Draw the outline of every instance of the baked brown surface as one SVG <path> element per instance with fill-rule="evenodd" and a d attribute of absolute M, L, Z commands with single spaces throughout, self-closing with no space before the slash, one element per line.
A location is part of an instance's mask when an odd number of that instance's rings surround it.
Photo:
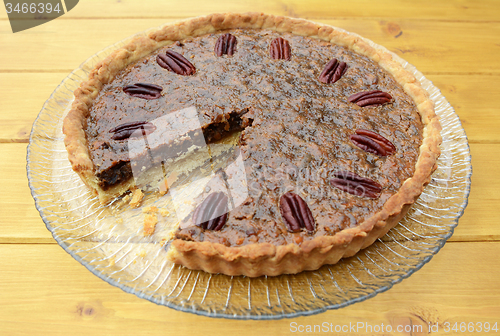
<path fill-rule="evenodd" d="M 158 30 L 146 38 L 139 38 L 123 49 L 116 52 L 95 69 L 77 92 L 73 107 L 64 124 L 66 143 L 73 167 L 90 187 L 96 188 L 103 202 L 128 189 L 132 183 L 125 177 L 116 184 L 103 187 L 98 172 L 120 170 L 120 149 L 112 151 L 117 157 L 109 160 L 109 152 L 103 151 L 99 162 L 100 145 L 113 142 L 98 136 L 111 136 L 106 130 L 117 125 L 114 103 L 118 103 L 135 117 L 149 107 L 149 113 L 170 111 L 185 107 L 185 99 L 189 99 L 205 116 L 201 123 L 203 128 L 230 119 L 230 114 L 247 108 L 241 146 L 247 179 L 258 186 L 249 189 L 248 199 L 241 206 L 230 212 L 224 229 L 214 232 L 184 223 L 172 245 L 169 255 L 174 261 L 195 269 L 252 276 L 294 273 L 307 269 L 315 269 L 326 263 L 333 263 L 369 245 L 398 222 L 429 180 L 439 153 L 439 125 L 430 101 L 413 76 L 402 69 L 388 53 L 372 48 L 362 40 L 332 28 L 301 20 L 255 14 L 226 14 L 194 19 Z M 278 202 L 281 195 L 290 190 L 300 193 L 315 217 L 315 230 L 290 233 L 280 215 Z M 351 171 L 361 176 L 371 177 L 383 186 L 380 197 L 373 199 L 351 195 L 329 184 L 333 171 Z M 155 70 L 163 71 L 165 83 L 159 83 L 168 93 L 147 106 L 118 96 L 123 94 L 122 86 L 156 77 Z M 349 138 L 356 129 L 369 129 L 381 134 L 395 145 L 397 153 L 383 158 L 366 152 L 353 145 Z M 195 76 L 179 76 L 150 65 L 167 48 L 183 54 L 197 66 Z M 200 38 L 194 37 L 216 30 L 231 28 L 264 28 L 268 30 L 247 31 L 239 29 L 230 32 L 238 38 L 237 52 L 232 56 L 216 57 L 213 52 L 216 39 L 222 32 Z M 393 98 L 389 103 L 379 106 L 360 107 L 348 101 L 349 96 L 358 92 L 373 89 L 389 92 Z M 339 81 L 333 84 L 321 84 L 317 78 L 325 64 L 334 57 L 348 64 L 348 69 Z M 270 59 L 267 47 L 279 35 L 291 43 L 291 61 Z M 290 174 L 284 179 L 260 178 L 259 172 L 266 164 L 273 174 L 279 169 L 300 173 L 307 169 L 321 174 L 298 181 Z M 214 98 L 209 88 L 224 88 Z M 180 87 L 184 88 L 177 98 L 174 90 Z M 181 44 L 170 46 L 173 40 L 182 40 Z M 134 121 L 121 118 L 118 123 Z M 232 70 L 242 76 L 231 76 Z M 248 77 L 260 79 L 257 84 Z"/>

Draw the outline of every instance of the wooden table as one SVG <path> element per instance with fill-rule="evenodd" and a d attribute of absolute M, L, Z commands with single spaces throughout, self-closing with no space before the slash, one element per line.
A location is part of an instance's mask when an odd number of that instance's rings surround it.
<path fill-rule="evenodd" d="M 500 175 L 497 170 L 500 163 L 500 122 L 498 84 L 500 77 L 500 2 L 492 0 L 435 1 L 359 0 L 355 1 L 331 0 L 258 1 L 241 4 L 230 0 L 206 1 L 89 1 L 81 1 L 72 11 L 53 21 L 32 29 L 12 34 L 5 11 L 0 11 L 0 183 L 0 335 L 132 335 L 175 335 L 179 334 L 204 335 L 221 332 L 242 335 L 292 334 L 309 325 L 384 324 L 439 324 L 439 335 L 444 334 L 445 323 L 496 323 L 500 329 L 500 192 Z M 414 65 L 435 83 L 456 110 L 468 135 L 474 170 L 469 204 L 453 236 L 439 253 L 419 271 L 393 288 L 366 301 L 313 316 L 273 321 L 240 321 L 202 317 L 159 306 L 113 287 L 92 274 L 57 245 L 35 209 L 26 178 L 26 149 L 32 124 L 44 102 L 61 81 L 91 55 L 111 44 L 142 30 L 182 18 L 224 11 L 257 11 L 306 18 L 340 27 L 359 34 L 387 47 Z M 338 334 L 359 335 L 383 334 L 361 330 L 354 334 L 350 330 Z M 450 332 L 449 334 L 485 334 L 480 332 Z M 384 335 L 401 335 L 406 333 L 391 332 Z M 429 334 L 425 331 L 414 335 Z"/>

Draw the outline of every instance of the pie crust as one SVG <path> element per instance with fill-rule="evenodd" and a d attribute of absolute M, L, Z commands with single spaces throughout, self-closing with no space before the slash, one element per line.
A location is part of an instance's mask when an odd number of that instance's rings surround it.
<path fill-rule="evenodd" d="M 90 109 L 103 86 L 111 82 L 120 71 L 130 64 L 155 51 L 174 42 L 223 30 L 237 28 L 265 29 L 305 36 L 343 46 L 374 61 L 383 69 L 392 75 L 396 81 L 413 100 L 421 117 L 423 127 L 423 138 L 413 176 L 405 180 L 398 192 L 389 198 L 380 210 L 355 227 L 345 229 L 331 236 L 319 236 L 299 244 L 274 245 L 270 243 L 257 243 L 234 247 L 206 241 L 199 242 L 174 239 L 169 246 L 168 258 L 178 264 L 212 273 L 252 276 L 290 274 L 317 269 L 323 265 L 336 263 L 342 258 L 352 256 L 384 235 L 404 217 L 410 207 L 420 195 L 425 185 L 430 181 L 432 173 L 436 168 L 441 138 L 439 133 L 441 128 L 432 101 L 413 75 L 404 69 L 385 49 L 373 47 L 361 38 L 337 28 L 299 19 L 255 13 L 235 14 L 230 13 L 205 16 L 167 25 L 144 36 L 136 37 L 127 45 L 115 51 L 92 70 L 88 78 L 75 92 L 75 99 L 63 125 L 68 156 L 73 169 L 89 187 L 97 193 L 101 202 L 105 203 L 134 187 L 133 178 L 104 191 L 100 186 L 90 154 L 85 129 Z"/>

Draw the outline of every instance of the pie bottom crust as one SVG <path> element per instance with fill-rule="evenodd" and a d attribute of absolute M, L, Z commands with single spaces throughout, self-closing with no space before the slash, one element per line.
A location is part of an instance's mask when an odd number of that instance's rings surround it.
<path fill-rule="evenodd" d="M 194 269 L 230 275 L 244 275 L 252 277 L 267 275 L 293 274 L 306 270 L 315 270 L 326 264 L 334 264 L 342 258 L 352 256 L 384 235 L 399 222 L 422 192 L 424 187 L 430 180 L 440 153 L 439 146 L 441 141 L 439 121 L 434 111 L 434 104 L 413 75 L 407 71 L 384 48 L 373 47 L 361 37 L 333 27 L 299 19 L 255 13 L 229 14 L 214 14 L 167 25 L 144 36 L 138 37 L 125 46 L 115 51 L 92 70 L 87 80 L 75 92 L 75 100 L 63 124 L 65 143 L 72 168 L 99 197 L 102 204 L 134 187 L 133 179 L 107 190 L 102 190 L 99 185 L 90 156 L 84 130 L 91 105 L 104 85 L 111 82 L 123 68 L 156 50 L 177 41 L 226 29 L 239 28 L 267 29 L 315 38 L 346 47 L 373 60 L 390 73 L 415 102 L 423 123 L 423 140 L 413 176 L 405 181 L 399 191 L 388 199 L 381 210 L 356 227 L 343 230 L 332 236 L 320 236 L 299 245 L 293 244 L 278 246 L 267 243 L 258 243 L 237 247 L 229 247 L 217 243 L 184 241 L 176 238 L 171 244 L 167 256 L 175 263 Z"/>

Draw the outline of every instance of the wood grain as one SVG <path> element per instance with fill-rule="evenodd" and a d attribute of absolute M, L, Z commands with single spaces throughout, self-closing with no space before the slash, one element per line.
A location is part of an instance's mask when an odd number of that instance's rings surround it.
<path fill-rule="evenodd" d="M 64 73 L 0 73 L 0 104 L 2 110 L 10 112 L 0 114 L 0 142 L 27 142 L 35 119 L 46 101 L 59 84 L 68 74 Z"/>
<path fill-rule="evenodd" d="M 406 280 L 374 298 L 345 308 L 307 317 L 293 318 L 270 322 L 215 319 L 184 313 L 148 302 L 108 284 L 93 275 L 58 246 L 52 245 L 0 245 L 0 267 L 3 271 L 3 280 L 0 284 L 2 303 L 0 307 L 0 330 L 7 335 L 16 335 L 22 325 L 23 334 L 34 333 L 41 330 L 48 335 L 87 335 L 92 334 L 121 335 L 173 335 L 184 334 L 204 336 L 222 330 L 226 333 L 277 335 L 290 335 L 292 322 L 302 325 L 343 324 L 362 322 L 373 325 L 388 324 L 438 324 L 442 329 L 444 322 L 498 322 L 500 293 L 497 279 L 500 275 L 495 258 L 481 259 L 485 255 L 499 255 L 500 243 L 449 243 L 427 265 Z M 355 335 L 371 335 L 375 334 L 362 330 Z M 383 335 L 402 335 L 394 332 Z M 474 274 L 470 275 L 469 269 L 474 269 Z"/>
<path fill-rule="evenodd" d="M 478 75 L 469 74 L 459 75 L 429 74 L 425 76 L 433 82 L 435 86 L 439 89 L 457 113 L 470 143 L 491 143 L 500 144 L 500 115 L 497 110 L 500 102 L 496 102 L 497 90 L 496 83 L 500 80 L 500 76 Z"/>
<path fill-rule="evenodd" d="M 271 14 L 307 18 L 354 18 L 358 19 L 375 18 L 417 18 L 421 20 L 492 21 L 499 21 L 500 6 L 497 0 L 473 0 L 437 2 L 432 0 L 410 1 L 403 2 L 396 0 L 378 0 L 375 5 L 371 0 L 342 1 L 318 0 L 264 0 L 242 1 L 221 0 L 209 2 L 200 0 L 185 2 L 176 1 L 174 6 L 171 1 L 155 0 L 149 0 L 145 3 L 138 1 L 106 1 L 88 0 L 79 2 L 76 8 L 57 20 L 80 18 L 146 18 L 179 18 L 199 16 L 212 13 L 257 11 Z M 5 11 L 0 11 L 0 20 L 7 17 Z"/>
<path fill-rule="evenodd" d="M 304 326 L 339 325 L 363 323 L 374 325 L 438 325 L 440 331 L 404 333 L 390 332 L 383 335 L 482 335 L 486 333 L 444 333 L 444 323 L 500 322 L 500 277 L 497 257 L 500 253 L 500 175 L 496 173 L 500 162 L 500 120 L 497 84 L 500 74 L 498 62 L 500 27 L 500 0 L 413 1 L 405 0 L 266 0 L 244 1 L 220 0 L 211 1 L 133 0 L 107 1 L 83 0 L 70 12 L 55 20 L 30 30 L 12 34 L 6 14 L 0 4 L 0 158 L 0 257 L 0 335 L 207 335 L 224 333 L 242 335 L 294 335 L 291 323 Z M 241 12 L 256 11 L 306 18 L 340 27 L 366 37 L 396 53 L 414 65 L 436 84 L 458 113 L 469 138 L 474 170 L 469 204 L 452 237 L 432 260 L 408 279 L 371 299 L 341 309 L 307 317 L 269 321 L 242 321 L 206 318 L 156 305 L 108 284 L 92 274 L 55 243 L 34 206 L 26 178 L 26 147 L 31 126 L 46 99 L 61 81 L 91 55 L 116 42 L 146 29 L 187 17 L 227 11 Z M 324 332 L 320 334 L 369 336 L 383 334 L 360 330 L 348 333 Z"/>
<path fill-rule="evenodd" d="M 317 22 L 334 25 L 359 34 L 397 53 L 424 73 L 489 73 L 500 74 L 497 55 L 500 51 L 500 45 L 497 38 L 500 34 L 500 22 L 468 22 L 420 21 L 399 19 L 391 20 L 334 20 L 322 19 Z M 131 19 L 97 20 L 84 19 L 80 20 L 55 20 L 36 29 L 14 34 L 6 34 L 9 28 L 7 21 L 0 21 L 0 32 L 3 36 L 0 42 L 0 71 L 34 71 L 38 70 L 70 72 L 95 53 L 125 38 L 142 31 L 172 21 L 171 19 L 153 19 L 149 20 Z M 88 38 L 99 35 L 98 39 Z"/>
<path fill-rule="evenodd" d="M 50 233 L 46 228 L 38 212 L 35 207 L 34 201 L 31 195 L 26 175 L 26 144 L 0 144 L 0 155 L 6 155 L 3 157 L 8 159 L 0 160 L 0 185 L 2 185 L 2 190 L 7 191 L 0 194 L 0 243 L 55 243 Z"/>

